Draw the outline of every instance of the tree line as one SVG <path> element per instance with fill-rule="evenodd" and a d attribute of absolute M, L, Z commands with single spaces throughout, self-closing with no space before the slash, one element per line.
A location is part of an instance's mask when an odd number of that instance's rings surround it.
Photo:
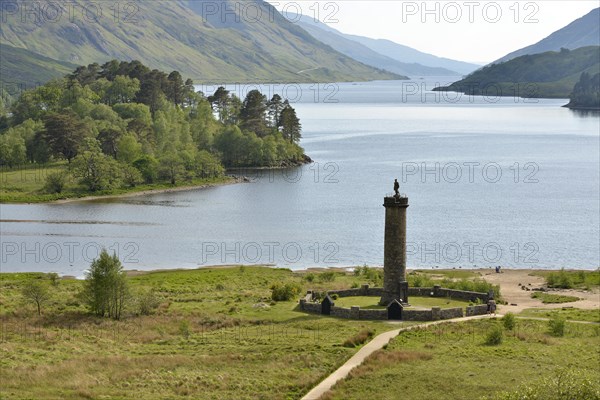
<path fill-rule="evenodd" d="M 152 70 L 138 61 L 124 62 L 114 60 L 101 65 L 95 63 L 79 67 L 71 74 L 22 93 L 19 98 L 0 109 L 0 165 L 10 167 L 66 160 L 69 171 L 49 176 L 47 188 L 51 192 L 60 192 L 67 174 L 74 175 L 90 192 L 143 183 L 167 182 L 174 184 L 184 180 L 222 176 L 226 167 L 281 167 L 302 163 L 305 159 L 304 151 L 298 144 L 301 138 L 301 124 L 293 107 L 276 94 L 270 100 L 257 90 L 250 91 L 243 100 L 222 87 L 209 96 L 195 91 L 192 79 L 185 80 L 177 70 L 168 74 L 158 70 Z"/>

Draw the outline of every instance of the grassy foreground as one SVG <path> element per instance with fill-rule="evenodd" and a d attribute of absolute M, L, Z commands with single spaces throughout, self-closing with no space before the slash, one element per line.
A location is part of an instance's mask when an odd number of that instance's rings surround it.
<path fill-rule="evenodd" d="M 361 366 L 351 372 L 349 378 L 337 384 L 324 399 L 356 399 L 373 398 L 372 393 L 378 393 L 377 399 L 396 399 L 395 394 L 402 393 L 402 398 L 414 400 L 445 399 L 491 399 L 504 390 L 515 390 L 518 386 L 536 381 L 543 377 L 550 377 L 567 369 L 576 375 L 597 376 L 600 359 L 600 330 L 598 326 L 567 323 L 564 337 L 554 337 L 548 334 L 548 324 L 544 321 L 518 320 L 514 331 L 505 331 L 502 343 L 495 346 L 485 345 L 486 334 L 502 323 L 493 319 L 441 325 L 402 333 L 383 350 L 375 353 Z M 600 391 L 600 384 L 596 382 L 596 390 Z"/>
<path fill-rule="evenodd" d="M 288 270 L 254 267 L 235 267 L 180 271 L 158 272 L 130 276 L 130 285 L 133 292 L 154 288 L 161 303 L 155 314 L 148 316 L 129 316 L 120 322 L 89 316 L 77 297 L 82 281 L 62 279 L 53 287 L 45 274 L 0 274 L 0 399 L 47 398 L 142 398 L 248 399 L 292 399 L 300 397 L 349 358 L 357 349 L 342 344 L 366 328 L 377 334 L 392 328 L 382 322 L 354 321 L 323 318 L 294 311 L 296 301 L 271 303 L 270 288 L 273 283 L 306 283 L 301 275 Z M 52 297 L 43 307 L 39 318 L 33 304 L 25 304 L 20 295 L 22 287 L 30 280 L 41 280 L 49 284 Z M 355 278 L 340 276 L 331 281 L 310 283 L 310 288 L 349 286 L 346 280 Z"/>
<path fill-rule="evenodd" d="M 227 177 L 202 179 L 196 178 L 179 182 L 175 186 L 165 182 L 150 184 L 141 184 L 131 188 L 122 188 L 93 192 L 88 191 L 85 187 L 75 182 L 71 179 L 61 193 L 47 193 L 44 189 L 46 178 L 50 174 L 67 170 L 66 162 L 60 162 L 49 165 L 31 168 L 19 168 L 9 169 L 5 167 L 0 170 L 0 203 L 38 203 L 69 199 L 85 198 L 91 196 L 117 196 L 155 190 L 156 191 L 190 187 L 197 187 L 207 185 L 217 185 L 233 181 Z"/>
<path fill-rule="evenodd" d="M 55 286 L 48 275 L 39 273 L 0 274 L 0 398 L 5 399 L 155 398 L 226 399 L 298 399 L 336 369 L 355 353 L 363 340 L 399 326 L 377 321 L 351 321 L 296 312 L 296 301 L 271 302 L 271 285 L 290 284 L 317 291 L 355 287 L 365 283 L 376 284 L 380 278 L 375 270 L 363 268 L 363 272 L 295 272 L 285 269 L 234 266 L 223 268 L 130 273 L 129 283 L 133 296 L 153 289 L 160 303 L 153 315 L 137 316 L 134 303 L 120 322 L 90 316 L 78 297 L 83 282 L 72 279 L 59 279 Z M 586 372 L 599 364 L 599 326 L 567 323 L 565 338 L 547 335 L 547 321 L 517 320 L 516 330 L 506 333 L 502 345 L 484 346 L 484 337 L 499 321 L 485 320 L 432 327 L 402 334 L 334 389 L 331 399 L 396 398 L 394 393 L 403 393 L 406 399 L 455 398 L 480 398 L 563 368 Z M 22 299 L 21 290 L 31 281 L 44 282 L 52 297 L 42 305 L 42 315 L 38 317 L 35 305 Z M 568 319 L 598 321 L 598 311 L 569 310 L 527 310 L 522 314 L 545 318 L 558 314 Z M 463 272 L 435 272 L 447 279 L 467 279 Z M 442 305 L 447 299 L 414 298 L 415 302 L 437 302 L 421 306 Z M 336 300 L 373 302 L 370 296 Z"/>

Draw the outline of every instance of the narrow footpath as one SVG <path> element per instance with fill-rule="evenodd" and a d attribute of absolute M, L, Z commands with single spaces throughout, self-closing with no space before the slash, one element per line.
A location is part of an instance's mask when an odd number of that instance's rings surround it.
<path fill-rule="evenodd" d="M 503 315 L 484 315 L 469 317 L 465 317 L 454 319 L 435 321 L 414 325 L 385 332 L 377 336 L 363 347 L 354 355 L 340 367 L 311 390 L 301 400 L 318 400 L 327 392 L 339 381 L 347 377 L 351 370 L 360 365 L 364 362 L 366 358 L 389 343 L 391 339 L 397 336 L 402 332 L 408 331 L 415 329 L 423 328 L 443 323 L 453 323 L 492 317 L 501 318 Z"/>

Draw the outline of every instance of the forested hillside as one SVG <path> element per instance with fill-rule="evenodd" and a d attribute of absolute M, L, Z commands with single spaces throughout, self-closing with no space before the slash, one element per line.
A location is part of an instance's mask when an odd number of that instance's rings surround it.
<path fill-rule="evenodd" d="M 433 90 L 441 91 L 454 91 L 474 95 L 530 97 L 531 98 L 568 98 L 573 90 L 576 83 L 584 72 L 594 75 L 600 71 L 600 46 L 589 46 L 573 50 L 564 49 L 559 52 L 548 52 L 539 54 L 522 56 L 506 62 L 490 65 L 476 71 L 465 78 L 446 87 L 440 87 Z"/>

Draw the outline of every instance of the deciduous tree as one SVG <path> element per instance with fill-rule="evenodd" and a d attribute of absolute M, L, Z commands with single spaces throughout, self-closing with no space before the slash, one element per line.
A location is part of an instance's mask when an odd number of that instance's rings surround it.
<path fill-rule="evenodd" d="M 85 277 L 84 287 L 81 295 L 86 302 L 91 312 L 101 317 L 106 316 L 117 320 L 121 318 L 129 294 L 128 287 L 127 278 L 120 261 L 114 253 L 111 257 L 104 248 L 98 258 L 92 262 L 88 272 L 86 272 Z"/>
<path fill-rule="evenodd" d="M 41 282 L 37 281 L 30 281 L 23 287 L 22 292 L 22 296 L 27 300 L 32 302 L 36 304 L 38 315 L 41 315 L 42 305 L 50 299 L 50 294 L 48 290 L 48 286 Z"/>

